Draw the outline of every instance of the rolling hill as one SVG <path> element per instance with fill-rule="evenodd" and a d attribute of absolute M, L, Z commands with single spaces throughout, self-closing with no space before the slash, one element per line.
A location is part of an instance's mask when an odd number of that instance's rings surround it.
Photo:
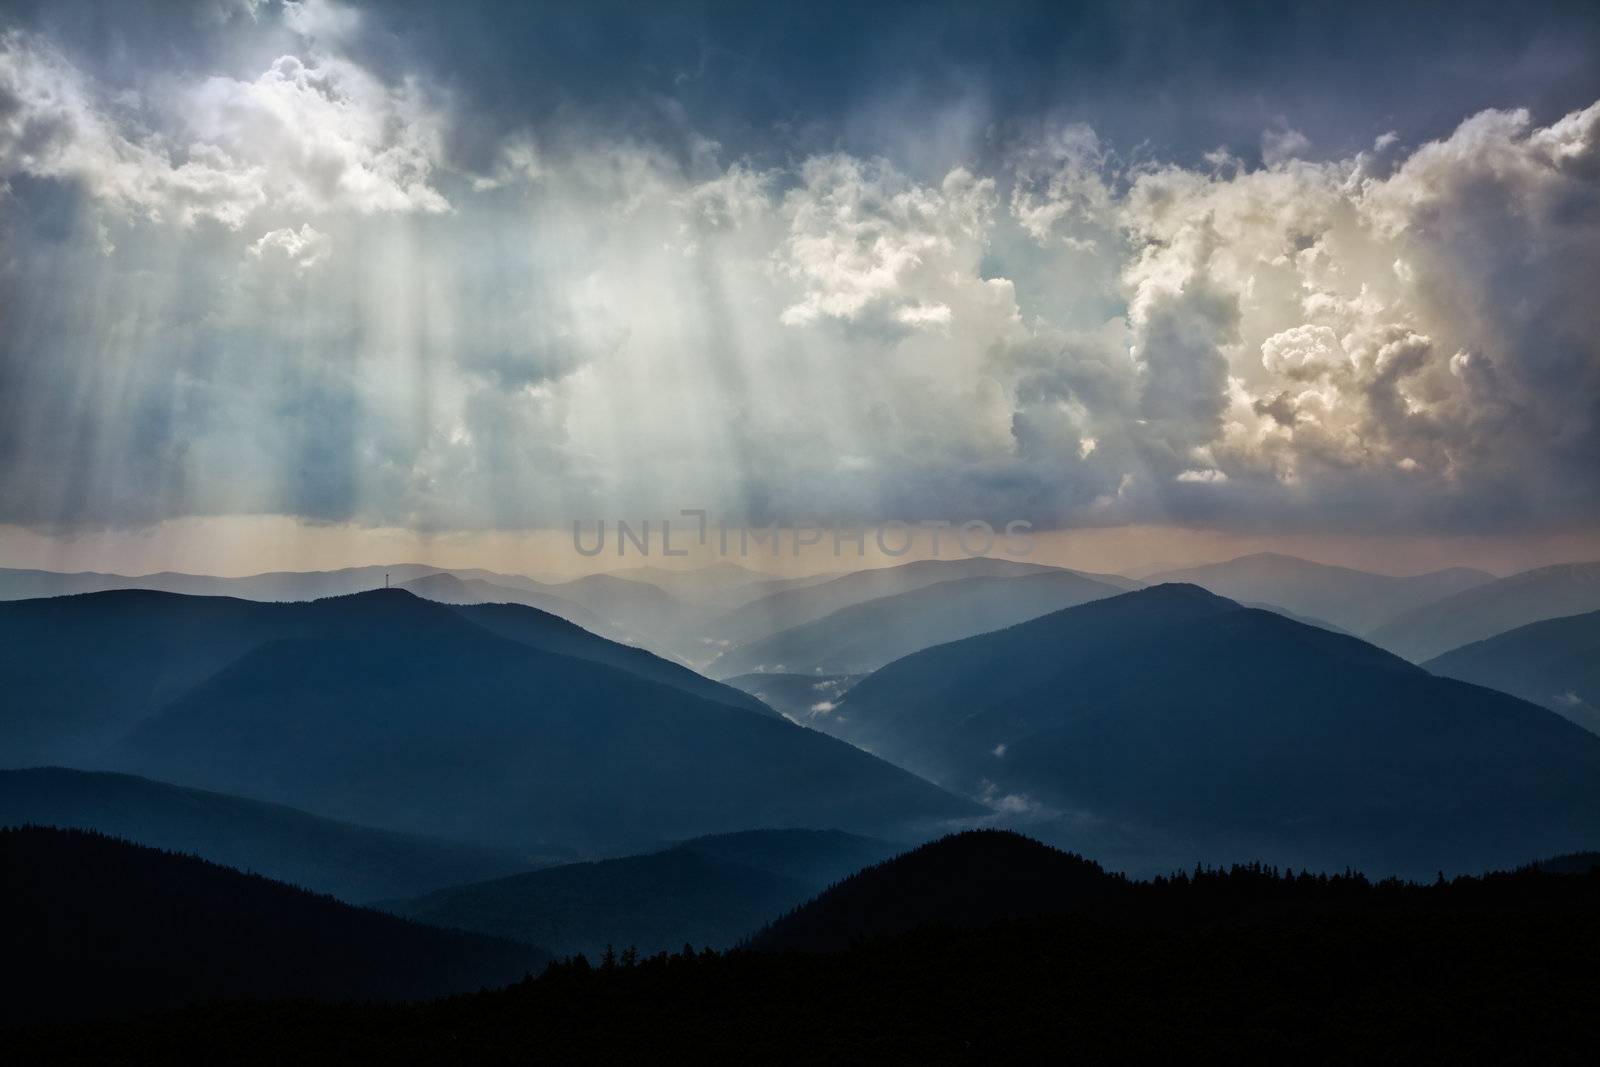
<path fill-rule="evenodd" d="M 1467 644 L 1480 641 L 1533 622 L 1600 610 L 1600 562 L 1564 564 L 1533 569 L 1467 590 L 1420 607 L 1371 632 L 1368 639 L 1418 664 Z"/>
<path fill-rule="evenodd" d="M 1123 590 L 1066 571 L 1045 572 L 1017 577 L 976 577 L 946 581 L 844 607 L 819 619 L 728 650 L 708 668 L 721 678 L 761 671 L 838 675 L 865 674 L 920 649 L 1002 628 L 1063 608 L 1117 594 Z"/>
<path fill-rule="evenodd" d="M 336 822 L 287 807 L 167 784 L 135 776 L 54 768 L 0 771 L 0 826 L 34 825 L 95 831 L 149 847 L 186 854 L 355 903 L 419 894 L 450 885 L 502 876 L 557 859 L 509 853 Z"/>
<path fill-rule="evenodd" d="M 1432 673 L 1500 690 L 1547 707 L 1595 733 L 1600 733 L 1600 611 L 1540 621 L 1462 647 L 1427 661 L 1423 666 Z"/>
<path fill-rule="evenodd" d="M 854 871 L 892 855 L 893 845 L 833 831 L 756 831 L 698 839 L 654 854 L 562 866 L 434 892 L 413 900 L 390 902 L 385 909 L 421 922 L 506 937 L 549 948 L 558 955 L 583 953 L 596 960 L 608 945 L 619 951 L 632 947 L 645 954 L 694 947 L 728 948 L 763 924 Z"/>
<path fill-rule="evenodd" d="M 536 949 L 484 937 L 423 926 L 199 860 L 80 831 L 31 827 L 0 830 L 0 945 L 8 974 L 7 995 L 0 1002 L 0 1022 L 14 1023 L 129 1015 L 204 1001 L 279 998 L 344 1001 L 421 999 L 508 983 L 541 966 L 549 957 Z"/>
<path fill-rule="evenodd" d="M 1409 611 L 1448 596 L 1495 581 L 1492 574 L 1466 568 L 1453 568 L 1411 577 L 1395 577 L 1342 567 L 1330 566 L 1280 554 L 1258 553 L 1219 563 L 1155 573 L 1146 578 L 1149 584 L 1190 583 L 1235 601 L 1280 607 L 1288 612 L 1324 621 L 1356 634 L 1365 633 Z"/>
<path fill-rule="evenodd" d="M 167 780 L 284 803 L 351 822 L 529 851 L 566 843 L 589 850 L 620 849 L 703 834 L 759 827 L 834 827 L 870 833 L 968 815 L 973 805 L 823 734 L 654 683 L 606 665 L 542 651 L 489 633 L 452 610 L 397 589 L 295 606 L 324 632 L 274 641 L 254 649 L 163 709 L 106 752 L 106 766 Z"/>
<path fill-rule="evenodd" d="M 869 938 L 894 936 L 924 927 L 983 928 L 1005 921 L 1083 910 L 1109 901 L 1123 890 L 1126 884 L 1094 863 L 1009 831 L 979 830 L 952 835 L 860 871 L 754 934 L 747 945 L 760 951 L 838 951 Z"/>
<path fill-rule="evenodd" d="M 1251 854 L 1278 862 L 1424 874 L 1436 870 L 1477 870 L 1590 846 L 1600 838 L 1600 740 L 1551 713 L 1516 698 L 1434 676 L 1368 644 L 1227 601 L 1194 586 L 1165 585 L 1071 608 L 1004 630 L 929 649 L 895 662 L 859 683 L 819 725 L 960 792 L 988 798 L 1006 813 L 1066 814 L 1188 840 L 1214 854 Z"/>

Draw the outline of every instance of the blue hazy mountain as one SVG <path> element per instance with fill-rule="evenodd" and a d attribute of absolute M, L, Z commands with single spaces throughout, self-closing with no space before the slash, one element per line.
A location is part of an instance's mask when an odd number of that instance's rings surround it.
<path fill-rule="evenodd" d="M 1600 733 L 1600 611 L 1536 622 L 1453 650 L 1422 664 L 1429 672 L 1497 689 L 1547 707 L 1595 733 Z"/>
<path fill-rule="evenodd" d="M 223 597 L 198 597 L 144 590 L 113 590 L 73 596 L 0 602 L 0 680 L 8 694 L 7 708 L 0 715 L 0 766 L 79 765 L 99 759 L 102 751 L 149 715 L 249 651 L 271 641 L 294 637 L 338 637 L 339 613 L 298 603 L 263 602 Z M 471 613 L 490 630 L 529 646 L 608 664 L 724 702 L 770 714 L 758 701 L 643 650 L 612 642 L 539 610 L 515 604 L 482 608 L 463 604 L 452 610 Z"/>
<path fill-rule="evenodd" d="M 0 1022 L 13 1023 L 129 1015 L 204 1001 L 279 998 L 346 1001 L 418 999 L 506 984 L 543 965 L 549 956 L 537 949 L 476 935 L 430 928 L 200 860 L 81 831 L 31 827 L 0 830 L 0 946 L 9 980 L 7 996 L 0 1000 Z"/>
<path fill-rule="evenodd" d="M 820 583 L 783 588 L 712 620 L 707 629 L 712 638 L 742 645 L 822 618 L 840 609 L 882 597 L 908 592 L 935 583 L 974 577 L 1017 577 L 1055 572 L 1055 568 L 1018 560 L 979 557 L 955 560 L 924 560 L 890 567 L 872 568 L 844 574 Z"/>
<path fill-rule="evenodd" d="M 1352 633 L 1363 634 L 1407 612 L 1439 599 L 1495 581 L 1494 575 L 1468 568 L 1452 568 L 1415 576 L 1397 577 L 1324 564 L 1275 553 L 1258 553 L 1223 562 L 1154 573 L 1147 577 L 1148 584 L 1191 583 L 1240 603 L 1256 603 L 1328 623 Z"/>
<path fill-rule="evenodd" d="M 7 698 L 0 716 L 0 764 L 13 767 L 55 764 L 83 764 L 155 711 L 260 644 L 298 631 L 313 617 L 291 607 L 220 597 L 195 597 L 142 590 L 111 591 L 0 603 L 0 684 Z"/>
<path fill-rule="evenodd" d="M 838 675 L 863 674 L 923 648 L 1006 627 L 1063 608 L 1117 594 L 1123 590 L 1061 569 L 1016 577 L 974 577 L 949 580 L 847 606 L 825 616 L 730 649 L 711 664 L 708 670 L 723 678 L 760 671 Z"/>
<path fill-rule="evenodd" d="M 1600 562 L 1562 564 L 1529 570 L 1470 589 L 1422 606 L 1395 619 L 1367 635 L 1373 642 L 1419 664 L 1451 650 L 1538 621 L 1600 610 Z"/>
<path fill-rule="evenodd" d="M 770 716 L 777 712 L 743 690 L 708 678 L 676 662 L 662 658 L 642 648 L 603 639 L 559 617 L 516 604 L 500 603 L 456 604 L 458 614 L 492 633 L 531 647 L 617 668 L 644 679 L 673 687 L 704 698 Z"/>
<path fill-rule="evenodd" d="M 619 951 L 632 947 L 644 954 L 681 949 L 686 943 L 698 948 L 729 948 L 753 930 L 857 870 L 893 855 L 899 849 L 885 842 L 837 832 L 786 830 L 756 831 L 697 839 L 653 854 L 560 866 L 490 881 L 440 890 L 415 899 L 387 903 L 387 910 L 429 924 L 506 937 L 549 948 L 558 955 L 582 953 L 596 959 L 609 944 Z"/>
<path fill-rule="evenodd" d="M 1164 585 L 1072 608 L 1004 630 L 929 649 L 897 661 L 857 684 L 820 725 L 959 792 L 989 797 L 1010 813 L 1070 814 L 1089 822 L 1132 825 L 1203 847 L 1223 843 L 1277 860 L 1423 874 L 1438 870 L 1480 870 L 1600 842 L 1600 740 L 1546 710 L 1513 697 L 1433 675 L 1369 644 L 1232 602 L 1191 585 Z"/>
<path fill-rule="evenodd" d="M 604 664 L 546 652 L 493 634 L 446 607 L 391 589 L 293 606 L 305 618 L 304 633 L 257 646 L 147 720 L 105 754 L 106 766 L 176 782 L 284 803 L 347 821 L 504 847 L 536 850 L 552 843 L 614 848 L 764 826 L 837 828 L 872 833 L 971 814 L 974 805 L 821 733 L 658 684 Z"/>
<path fill-rule="evenodd" d="M 53 768 L 0 771 L 0 826 L 36 825 L 96 831 L 145 846 L 187 854 L 356 903 L 424 893 L 441 887 L 500 876 L 528 869 L 534 857 L 337 822 L 283 806 L 177 786 L 129 775 Z"/>

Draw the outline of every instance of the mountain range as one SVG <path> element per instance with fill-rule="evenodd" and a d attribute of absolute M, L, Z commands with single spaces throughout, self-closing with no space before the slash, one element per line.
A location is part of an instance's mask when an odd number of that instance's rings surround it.
<path fill-rule="evenodd" d="M 1544 709 L 1504 694 L 1438 677 L 1363 642 L 1235 603 L 1191 585 L 1163 585 L 1070 608 L 1011 628 L 928 649 L 897 661 L 858 683 L 818 725 L 919 774 L 1020 817 L 1074 816 L 1086 824 L 1109 823 L 1188 841 L 1208 856 L 1253 855 L 1283 862 L 1423 874 L 1436 870 L 1478 870 L 1600 841 L 1600 740 Z"/>
<path fill-rule="evenodd" d="M 843 607 L 823 617 L 735 647 L 722 654 L 707 669 L 723 678 L 760 671 L 839 675 L 864 674 L 921 649 L 1005 627 L 1069 606 L 1117 594 L 1123 590 L 1062 569 L 1011 577 L 972 577 L 951 579 Z"/>
<path fill-rule="evenodd" d="M 439 888 L 524 871 L 535 865 L 572 859 L 571 855 L 538 857 L 368 828 L 319 817 L 289 807 L 167 784 L 131 775 L 52 768 L 0 771 L 0 826 L 31 825 L 94 831 L 153 848 L 186 854 L 355 903 L 419 894 Z"/>
<path fill-rule="evenodd" d="M 1422 664 L 1429 672 L 1511 693 L 1555 711 L 1594 733 L 1600 734 L 1600 611 L 1543 620 L 1453 650 Z"/>
<path fill-rule="evenodd" d="M 103 765 L 168 781 L 284 803 L 341 820 L 523 851 L 575 843 L 589 850 L 616 849 L 708 833 L 768 826 L 836 827 L 872 833 L 971 814 L 975 806 L 832 738 L 750 710 L 659 684 L 611 666 L 516 643 L 475 624 L 454 609 L 390 589 L 284 607 L 300 621 L 299 631 L 261 643 L 143 720 L 103 753 Z"/>
<path fill-rule="evenodd" d="M 1416 608 L 1370 632 L 1368 639 L 1415 662 L 1424 662 L 1448 651 L 1541 620 L 1600 610 L 1600 561 L 1541 567 L 1477 586 Z"/>
<path fill-rule="evenodd" d="M 1468 568 L 1451 568 L 1411 577 L 1396 577 L 1319 563 L 1275 553 L 1258 553 L 1223 562 L 1147 574 L 1144 579 L 1147 584 L 1191 583 L 1240 603 L 1256 603 L 1326 622 L 1356 634 L 1364 634 L 1420 606 L 1495 581 L 1494 575 Z"/>

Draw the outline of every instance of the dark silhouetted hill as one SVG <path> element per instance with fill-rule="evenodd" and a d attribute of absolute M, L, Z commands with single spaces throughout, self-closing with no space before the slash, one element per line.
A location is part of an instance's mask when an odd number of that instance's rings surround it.
<path fill-rule="evenodd" d="M 905 933 L 922 927 L 983 928 L 1004 921 L 1076 911 L 1107 902 L 1126 884 L 1094 863 L 1008 831 L 981 830 L 952 835 L 856 873 L 752 936 L 748 946 L 765 951 L 837 951 L 864 940 Z"/>
<path fill-rule="evenodd" d="M 1544 706 L 1595 733 L 1600 733 L 1600 611 L 1536 622 L 1451 651 L 1424 663 L 1424 668 L 1436 674 L 1494 688 Z"/>
<path fill-rule="evenodd" d="M 837 831 L 763 830 L 700 838 L 654 854 L 567 865 L 435 892 L 414 899 L 386 903 L 385 909 L 426 923 L 516 939 L 564 954 L 584 953 L 596 959 L 609 944 L 619 952 L 631 947 L 647 955 L 684 946 L 729 948 L 756 928 L 848 874 L 894 853 L 894 845 Z"/>
<path fill-rule="evenodd" d="M 556 1062 L 818 1063 L 1056 1062 L 1066 1057 L 1117 1063 L 1584 1062 L 1596 1027 L 1594 961 L 1600 946 L 1600 878 L 1532 872 L 1417 886 L 1242 868 L 1130 886 L 1112 906 L 971 928 L 926 927 L 833 953 L 755 952 L 673 954 L 637 961 L 565 961 L 510 989 L 419 1006 L 246 1005 L 199 1008 L 144 1022 L 12 1032 L 7 1050 L 14 1059 L 166 1064 L 219 1058 L 249 1064 L 363 1062 L 380 1052 L 387 1062 L 509 1064 L 540 1057 Z"/>
<path fill-rule="evenodd" d="M 9 987 L 0 1002 L 0 1019 L 10 1023 L 127 1015 L 203 1001 L 249 998 L 344 1000 L 418 999 L 508 983 L 549 958 L 527 946 L 418 925 L 189 857 L 150 849 L 100 835 L 70 830 L 19 828 L 0 831 L 0 941 Z"/>
<path fill-rule="evenodd" d="M 408 895 L 525 870 L 533 864 L 532 857 L 337 822 L 283 806 L 172 785 L 130 775 L 52 768 L 0 771 L 0 826 L 32 825 L 91 830 L 150 847 L 187 854 L 356 903 Z"/>
<path fill-rule="evenodd" d="M 1005 630 L 926 650 L 892 664 L 857 684 L 821 725 L 899 764 L 1014 814 L 1070 813 L 1084 821 L 1133 826 L 1189 845 L 1185 856 L 1254 853 L 1282 862 L 1337 869 L 1349 865 L 1421 876 L 1437 870 L 1480 870 L 1600 842 L 1600 740 L 1548 711 L 1509 696 L 1430 674 L 1368 644 L 1231 602 L 1191 585 L 1165 585 L 1075 607 Z"/>

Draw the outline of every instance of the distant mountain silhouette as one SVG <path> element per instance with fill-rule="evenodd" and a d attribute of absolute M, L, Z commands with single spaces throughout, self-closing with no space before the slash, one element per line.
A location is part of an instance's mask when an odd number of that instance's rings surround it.
<path fill-rule="evenodd" d="M 1600 611 L 1536 622 L 1451 651 L 1422 664 L 1430 672 L 1507 692 L 1545 706 L 1595 733 L 1600 733 Z"/>
<path fill-rule="evenodd" d="M 964 816 L 971 804 L 820 733 L 651 682 L 601 663 L 546 652 L 490 633 L 451 608 L 393 589 L 293 606 L 307 633 L 257 647 L 150 718 L 107 752 L 105 765 L 167 780 L 290 804 L 338 819 L 502 847 L 536 849 L 555 843 L 606 849 L 759 826 L 837 827 L 876 834 L 904 824 Z"/>
<path fill-rule="evenodd" d="M 1117 594 L 1123 590 L 1065 571 L 1048 571 L 1019 577 L 975 577 L 945 581 L 847 606 L 818 619 L 730 649 L 712 663 L 708 669 L 721 678 L 762 670 L 797 673 L 864 674 L 920 649 L 1005 627 L 1070 606 Z"/>
<path fill-rule="evenodd" d="M 796 588 L 831 579 L 837 574 L 814 575 L 795 578 L 780 578 L 725 560 L 694 569 L 672 569 L 656 566 L 632 567 L 610 572 L 613 577 L 651 584 L 683 601 L 727 610 L 785 588 Z"/>
<path fill-rule="evenodd" d="M 133 576 L 92 572 L 65 573 L 37 570 L 0 569 L 0 600 L 44 598 L 114 590 L 147 590 L 193 596 L 233 597 L 264 601 L 300 601 L 347 594 L 383 587 L 386 576 L 395 584 L 440 572 L 440 568 L 417 564 L 393 564 L 307 572 L 271 572 L 241 577 L 226 577 L 169 572 Z"/>
<path fill-rule="evenodd" d="M 695 840 L 654 854 L 556 867 L 473 885 L 444 889 L 415 899 L 388 903 L 386 909 L 422 922 L 511 938 L 549 948 L 559 955 L 583 952 L 596 960 L 609 944 L 618 952 L 631 947 L 645 954 L 677 950 L 687 943 L 697 947 L 727 948 L 762 924 L 854 870 L 892 854 L 893 846 L 852 835 L 812 831 L 754 831 Z"/>
<path fill-rule="evenodd" d="M 934 583 L 974 577 L 1016 577 L 1054 572 L 1056 568 L 1015 560 L 980 557 L 956 560 L 927 560 L 848 573 L 818 584 L 780 590 L 715 619 L 708 624 L 708 632 L 715 638 L 743 644 L 818 620 L 838 610 L 873 599 L 908 592 Z"/>
<path fill-rule="evenodd" d="M 0 826 L 36 825 L 96 831 L 150 847 L 184 853 L 355 903 L 417 894 L 450 885 L 496 877 L 528 869 L 533 857 L 367 828 L 318 817 L 287 807 L 171 785 L 135 776 L 52 768 L 0 771 Z"/>
<path fill-rule="evenodd" d="M 1424 604 L 1494 581 L 1494 575 L 1467 568 L 1452 568 L 1411 577 L 1394 577 L 1343 567 L 1331 566 L 1276 553 L 1258 553 L 1223 562 L 1149 574 L 1148 584 L 1191 583 L 1241 603 L 1258 603 L 1330 623 L 1354 634 L 1362 634 Z"/>
<path fill-rule="evenodd" d="M 8 978 L 8 994 L 0 1000 L 0 1022 L 12 1023 L 127 1015 L 202 1001 L 269 997 L 326 1000 L 419 999 L 506 983 L 542 966 L 548 955 L 522 945 L 418 925 L 199 860 L 80 831 L 20 827 L 0 831 L 0 943 Z"/>
<path fill-rule="evenodd" d="M 582 605 L 593 613 L 616 622 L 641 636 L 652 650 L 698 666 L 713 657 L 716 650 L 705 641 L 704 622 L 723 610 L 715 605 L 707 605 L 679 597 L 645 581 L 632 580 L 607 573 L 598 573 L 547 586 L 544 591 Z"/>
<path fill-rule="evenodd" d="M 747 945 L 760 951 L 839 951 L 866 939 L 903 934 L 921 927 L 982 928 L 1004 921 L 1077 911 L 1109 901 L 1126 884 L 1094 863 L 1009 831 L 979 830 L 949 836 L 855 874 L 754 934 Z"/>
<path fill-rule="evenodd" d="M 828 710 L 863 676 L 820 675 L 758 672 L 727 678 L 724 683 L 748 693 L 768 706 L 799 722 L 808 722 L 816 714 Z"/>
<path fill-rule="evenodd" d="M 1476 870 L 1600 842 L 1600 740 L 1545 710 L 1515 698 L 1429 674 L 1372 646 L 1217 597 L 1195 586 L 1165 585 L 1071 608 L 1005 630 L 929 649 L 893 663 L 859 683 L 819 725 L 958 791 L 988 798 L 1005 813 L 1072 813 L 1092 821 L 1133 824 L 1216 852 L 1219 841 L 1281 862 L 1426 874 L 1437 869 Z"/>
<path fill-rule="evenodd" d="M 1600 610 L 1600 562 L 1564 564 L 1533 569 L 1449 596 L 1411 611 L 1371 632 L 1369 640 L 1419 664 L 1459 647 L 1538 621 Z"/>

